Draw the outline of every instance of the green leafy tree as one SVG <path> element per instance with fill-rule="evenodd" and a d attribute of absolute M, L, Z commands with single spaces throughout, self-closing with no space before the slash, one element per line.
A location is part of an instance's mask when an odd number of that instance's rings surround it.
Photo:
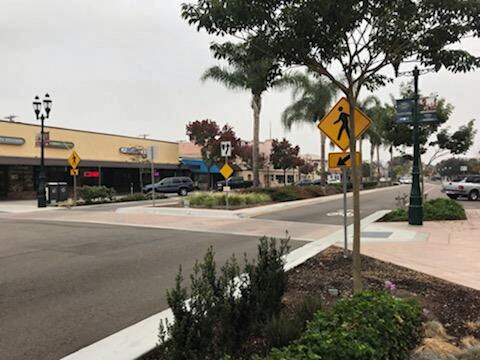
<path fill-rule="evenodd" d="M 324 117 L 332 100 L 336 92 L 336 88 L 314 74 L 310 73 L 305 74 L 298 72 L 288 76 L 284 76 L 283 83 L 293 87 L 292 99 L 292 103 L 283 111 L 281 120 L 284 127 L 290 130 L 293 124 L 298 123 L 308 123 L 315 125 Z M 326 184 L 326 171 L 325 167 L 326 161 L 326 153 L 325 149 L 326 137 L 320 130 L 320 148 L 321 162 L 320 167 L 322 183 Z"/>
<path fill-rule="evenodd" d="M 433 66 L 437 71 L 443 66 L 453 72 L 468 71 L 480 66 L 480 59 L 462 49 L 453 47 L 466 35 L 480 36 L 479 24 L 480 8 L 478 0 L 421 0 L 415 1 L 343 0 L 197 0 L 182 5 L 182 15 L 189 23 L 214 35 L 235 37 L 250 44 L 260 52 L 267 54 L 287 65 L 297 65 L 304 66 L 321 76 L 325 76 L 345 94 L 351 109 L 355 108 L 361 91 L 365 89 L 373 90 L 386 84 L 390 79 L 382 70 L 390 66 L 397 72 L 402 61 L 416 59 L 422 66 Z M 354 228 L 353 235 L 353 275 L 354 291 L 362 290 L 360 247 L 360 227 L 359 164 L 352 160 Z M 351 111 L 349 118 L 350 133 L 355 134 L 355 112 Z M 350 150 L 353 160 L 356 149 L 356 142 L 353 135 L 350 139 Z M 332 69 L 341 68 L 341 74 L 334 74 Z"/>
<path fill-rule="evenodd" d="M 474 127 L 474 120 L 471 120 L 465 125 L 460 126 L 458 130 L 451 134 L 449 132 L 448 127 L 438 131 L 436 140 L 429 143 L 430 147 L 437 147 L 434 153 L 427 164 L 427 168 L 432 162 L 439 158 L 448 154 L 456 155 L 465 154 L 473 144 L 475 135 L 477 131 Z"/>
<path fill-rule="evenodd" d="M 252 157 L 253 179 L 254 187 L 258 187 L 259 183 L 259 141 L 260 115 L 262 104 L 262 95 L 268 88 L 277 86 L 281 78 L 280 67 L 278 63 L 270 57 L 253 52 L 249 44 L 228 44 L 228 46 L 219 46 L 215 44 L 210 47 L 217 59 L 225 59 L 229 65 L 227 68 L 218 66 L 211 67 L 202 75 L 202 80 L 212 79 L 223 84 L 228 88 L 233 89 L 243 89 L 248 90 L 252 93 L 251 105 L 253 112 L 253 138 Z"/>
<path fill-rule="evenodd" d="M 202 158 L 207 165 L 209 183 L 208 186 L 211 187 L 210 167 L 215 163 L 220 164 L 223 160 L 221 154 L 220 145 L 222 141 L 230 141 L 232 146 L 232 156 L 236 156 L 240 154 L 241 143 L 234 130 L 231 126 L 225 125 L 220 129 L 219 125 L 213 120 L 206 119 L 204 120 L 198 120 L 191 122 L 186 125 L 186 132 L 190 140 L 201 147 Z"/>
<path fill-rule="evenodd" d="M 315 169 L 315 165 L 312 162 L 308 161 L 304 161 L 303 164 L 299 165 L 299 172 L 302 174 L 307 175 L 313 173 Z"/>
<path fill-rule="evenodd" d="M 293 147 L 289 141 L 284 138 L 281 142 L 276 139 L 273 139 L 270 160 L 272 164 L 275 169 L 282 169 L 284 173 L 284 185 L 286 185 L 286 173 L 288 169 L 294 169 L 298 164 L 299 145 Z"/>
<path fill-rule="evenodd" d="M 461 166 L 467 166 L 467 173 L 472 174 L 480 174 L 480 160 L 473 158 L 468 159 L 466 158 L 456 158 L 452 157 L 441 161 L 435 165 L 436 172 L 442 176 L 452 178 L 460 175 L 466 173 L 461 171 Z"/>

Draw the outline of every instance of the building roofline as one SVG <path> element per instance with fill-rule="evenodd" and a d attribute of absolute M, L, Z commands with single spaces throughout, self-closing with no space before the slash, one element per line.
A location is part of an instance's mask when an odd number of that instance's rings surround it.
<path fill-rule="evenodd" d="M 130 136 L 122 135 L 107 133 L 76 129 L 60 127 L 45 125 L 45 127 L 52 129 L 64 130 L 91 134 L 111 136 L 139 140 L 151 141 L 169 143 L 174 144 L 178 144 L 178 142 L 146 138 L 146 139 L 139 137 Z M 13 122 L 4 120 L 0 120 L 0 123 L 13 124 L 27 125 L 28 126 L 40 127 L 40 125 L 29 123 L 20 122 L 14 121 Z"/>

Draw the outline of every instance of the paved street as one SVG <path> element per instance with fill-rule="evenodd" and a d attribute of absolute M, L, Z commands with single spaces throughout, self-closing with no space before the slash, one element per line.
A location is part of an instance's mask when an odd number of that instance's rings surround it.
<path fill-rule="evenodd" d="M 260 216 L 257 218 L 297 222 L 315 223 L 337 225 L 343 225 L 343 199 L 338 199 L 330 202 L 306 206 L 295 209 L 290 209 Z M 365 194 L 361 194 L 361 219 L 379 210 L 390 209 L 397 207 L 396 196 L 405 194 L 409 194 L 410 187 L 406 185 L 404 185 L 387 188 L 381 191 Z M 353 221 L 353 214 L 351 192 L 347 200 L 347 208 L 349 211 L 348 222 L 350 225 Z"/>
<path fill-rule="evenodd" d="M 173 280 L 180 264 L 188 274 L 196 258 L 201 258 L 209 245 L 213 244 L 219 265 L 234 252 L 242 259 L 243 252 L 255 255 L 258 237 L 250 237 L 141 228 L 73 223 L 50 223 L 4 220 L 0 220 L 2 231 L 0 237 L 0 359 L 57 359 L 130 325 L 166 308 L 165 291 L 173 285 Z M 298 247 L 302 242 L 292 242 L 292 247 Z"/>

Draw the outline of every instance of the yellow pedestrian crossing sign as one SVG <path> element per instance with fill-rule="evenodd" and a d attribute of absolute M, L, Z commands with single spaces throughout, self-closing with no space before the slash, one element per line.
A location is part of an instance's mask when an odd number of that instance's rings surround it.
<path fill-rule="evenodd" d="M 351 156 L 350 153 L 346 152 L 335 152 L 333 153 L 329 153 L 328 158 L 328 165 L 329 169 L 346 168 L 351 168 L 352 166 Z M 357 164 L 361 164 L 361 154 L 360 152 L 356 152 L 356 162 Z"/>
<path fill-rule="evenodd" d="M 76 169 L 78 166 L 81 160 L 79 156 L 76 152 L 77 151 L 72 151 L 71 155 L 67 158 L 68 162 L 72 168 L 72 169 Z"/>
<path fill-rule="evenodd" d="M 227 163 L 225 163 L 220 170 L 220 172 L 223 176 L 226 180 L 227 179 L 233 174 L 233 170 L 231 166 Z"/>
<path fill-rule="evenodd" d="M 342 97 L 335 105 L 326 116 L 322 119 L 318 125 L 318 128 L 328 137 L 341 149 L 345 151 L 349 148 L 350 138 L 351 135 L 349 126 L 350 108 L 347 98 Z M 371 120 L 361 111 L 357 108 L 355 108 L 355 132 L 354 136 L 357 140 L 366 131 L 371 124 Z"/>

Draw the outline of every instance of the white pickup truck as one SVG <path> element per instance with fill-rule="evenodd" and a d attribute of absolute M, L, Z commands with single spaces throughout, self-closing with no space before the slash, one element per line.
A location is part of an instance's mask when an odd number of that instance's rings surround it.
<path fill-rule="evenodd" d="M 448 197 L 452 199 L 456 199 L 461 196 L 466 197 L 471 201 L 478 200 L 480 193 L 480 175 L 473 175 L 469 176 L 466 176 L 459 181 L 453 182 L 444 182 L 442 185 L 442 190 Z"/>

